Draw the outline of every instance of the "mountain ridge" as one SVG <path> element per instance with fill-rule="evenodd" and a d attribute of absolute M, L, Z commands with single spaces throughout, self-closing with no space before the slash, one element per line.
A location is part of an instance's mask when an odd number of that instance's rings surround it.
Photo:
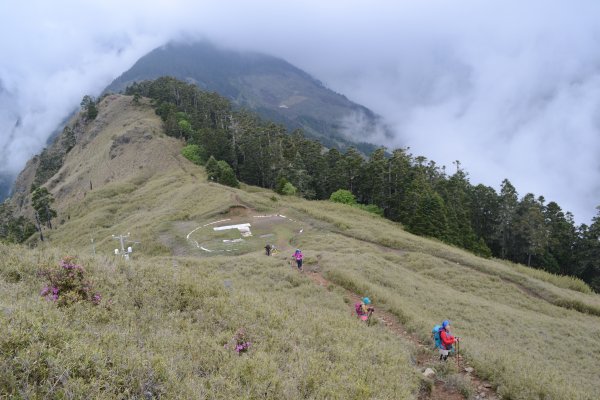
<path fill-rule="evenodd" d="M 320 140 L 327 147 L 345 148 L 354 145 L 367 154 L 377 147 L 366 142 L 374 131 L 390 133 L 380 117 L 367 108 L 352 102 L 342 95 L 328 89 L 319 81 L 300 69 L 281 59 L 264 54 L 221 49 L 205 41 L 191 44 L 171 43 L 154 50 L 143 57 L 130 69 L 114 80 L 107 88 L 107 92 L 121 92 L 130 84 L 163 76 L 170 76 L 192 83 L 207 91 L 214 91 L 227 98 L 239 107 L 245 107 L 260 114 L 263 118 L 284 124 L 289 130 L 303 129 L 309 137 Z"/>
<path fill-rule="evenodd" d="M 108 95 L 99 102 L 98 107 L 103 110 L 95 121 L 87 122 L 82 114 L 77 115 L 66 125 L 76 131 L 76 139 L 74 147 L 66 154 L 59 170 L 43 184 L 54 193 L 57 207 L 61 210 L 74 201 L 81 201 L 92 189 L 99 189 L 114 180 L 126 180 L 138 175 L 143 169 L 144 175 L 151 175 L 164 168 L 169 168 L 179 156 L 180 143 L 175 139 L 169 138 L 162 133 L 162 122 L 150 107 L 144 104 L 135 105 L 131 103 L 131 98 L 118 95 Z M 31 213 L 28 200 L 29 190 L 35 179 L 40 157 L 35 155 L 27 164 L 16 180 L 12 201 L 26 215 Z M 49 151 L 57 152 L 60 147 L 63 136 L 59 135 L 53 143 L 48 147 Z M 123 151 L 123 145 L 136 146 L 136 151 Z M 133 108 L 135 117 L 129 117 Z M 152 159 L 153 163 L 148 163 L 148 159 Z"/>

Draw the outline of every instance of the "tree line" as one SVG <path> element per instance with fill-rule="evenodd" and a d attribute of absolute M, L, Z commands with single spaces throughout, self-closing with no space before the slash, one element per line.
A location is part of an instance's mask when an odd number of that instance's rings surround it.
<path fill-rule="evenodd" d="M 499 194 L 494 188 L 481 184 L 473 185 L 458 161 L 454 163 L 453 173 L 449 173 L 433 161 L 410 153 L 408 147 L 389 151 L 382 147 L 365 156 L 352 147 L 342 151 L 335 148 L 326 149 L 317 141 L 307 139 L 299 129 L 289 133 L 283 126 L 264 121 L 245 110 L 234 110 L 230 102 L 217 94 L 202 91 L 197 86 L 166 77 L 155 80 L 135 83 L 126 89 L 126 94 L 152 98 L 157 113 L 164 121 L 167 134 L 184 140 L 195 149 L 194 155 L 200 164 L 212 158 L 230 166 L 238 179 L 245 183 L 279 191 L 289 182 L 297 194 L 308 199 L 329 199 L 332 194 L 340 189 L 349 191 L 359 204 L 368 205 L 388 219 L 402 223 L 407 230 L 415 234 L 436 238 L 444 242 L 461 247 L 482 256 L 502 258 L 554 273 L 579 277 L 600 292 L 600 210 L 590 225 L 576 226 L 573 215 L 565 211 L 555 202 L 547 202 L 543 197 L 528 193 L 521 197 L 508 179 L 503 180 Z"/>

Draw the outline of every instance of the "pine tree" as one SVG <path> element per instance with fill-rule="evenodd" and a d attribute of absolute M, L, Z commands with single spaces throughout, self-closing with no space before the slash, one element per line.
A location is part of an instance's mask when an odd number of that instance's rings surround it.
<path fill-rule="evenodd" d="M 580 239 L 577 245 L 576 254 L 578 267 L 580 271 L 579 276 L 591 286 L 595 291 L 600 293 L 600 206 L 597 207 L 598 212 L 596 216 L 592 219 L 592 223 L 589 227 L 584 224 L 580 227 Z"/>
<path fill-rule="evenodd" d="M 491 187 L 480 184 L 470 189 L 471 225 L 476 236 L 481 238 L 494 255 L 500 256 L 500 248 L 495 234 L 499 221 L 499 197 L 495 190 Z"/>
<path fill-rule="evenodd" d="M 576 264 L 574 258 L 574 248 L 577 241 L 577 234 L 572 215 L 569 213 L 565 214 L 557 203 L 551 201 L 545 208 L 544 212 L 545 224 L 548 234 L 547 246 L 545 250 L 544 265 L 552 265 L 551 270 L 558 270 L 561 274 L 576 275 L 580 272 L 575 268 Z"/>
<path fill-rule="evenodd" d="M 513 224 L 514 246 L 514 256 L 517 261 L 526 262 L 529 267 L 533 256 L 540 255 L 546 247 L 547 239 L 544 217 L 541 204 L 535 198 L 533 194 L 528 193 L 521 201 L 518 205 L 515 214 Z M 521 257 L 522 253 L 526 257 Z"/>
<path fill-rule="evenodd" d="M 337 149 L 333 148 L 326 153 L 325 158 L 327 169 L 326 178 L 325 176 L 326 193 L 330 194 L 339 189 L 349 189 L 343 168 L 343 156 Z"/>
<path fill-rule="evenodd" d="M 51 208 L 51 204 L 55 201 L 53 197 L 48 190 L 44 187 L 37 187 L 32 192 L 31 200 L 32 206 L 38 216 L 40 223 L 44 224 L 50 229 L 52 229 L 51 220 L 57 216 L 56 211 Z"/>
<path fill-rule="evenodd" d="M 96 118 L 98 114 L 98 110 L 96 106 L 96 102 L 94 98 L 92 96 L 86 95 L 85 95 L 82 100 L 80 104 L 82 108 L 85 112 L 85 116 L 87 121 L 91 121 L 95 119 Z"/>
<path fill-rule="evenodd" d="M 217 160 L 211 155 L 207 161 L 205 165 L 205 167 L 208 177 L 209 180 L 214 181 L 218 181 L 219 173 L 219 168 Z"/>
<path fill-rule="evenodd" d="M 217 162 L 218 173 L 217 182 L 232 187 L 239 187 L 239 183 L 231 166 L 224 160 L 221 160 Z"/>
<path fill-rule="evenodd" d="M 444 181 L 441 190 L 446 207 L 447 212 L 448 230 L 448 242 L 470 250 L 477 244 L 477 239 L 471 227 L 470 204 L 469 189 L 470 185 L 468 181 L 466 173 L 460 167 L 460 162 L 456 162 L 457 169 L 456 173 L 447 180 Z"/>
<path fill-rule="evenodd" d="M 303 197 L 310 199 L 322 199 L 327 198 L 326 182 L 328 173 L 327 170 L 328 166 L 324 156 L 322 154 L 323 150 L 323 146 L 318 142 L 311 140 L 304 139 L 298 151 L 302 159 L 306 172 L 309 177 L 307 187 L 302 190 Z"/>
<path fill-rule="evenodd" d="M 359 189 L 359 185 L 357 181 L 360 175 L 364 160 L 360 154 L 354 147 L 350 147 L 346 152 L 343 157 L 341 165 L 344 174 L 345 180 L 345 185 L 352 193 L 356 193 L 355 191 Z"/>
<path fill-rule="evenodd" d="M 286 172 L 292 185 L 294 185 L 300 193 L 304 195 L 310 190 L 311 176 L 309 175 L 299 151 L 295 155 L 293 161 Z M 312 197 L 314 197 L 314 191 L 308 195 L 309 198 L 312 193 Z"/>
<path fill-rule="evenodd" d="M 382 208 L 387 212 L 389 208 L 389 175 L 388 160 L 385 155 L 386 149 L 382 147 L 376 150 L 370 155 L 369 159 L 364 168 L 363 185 L 363 201 L 369 204 L 374 204 Z"/>
<path fill-rule="evenodd" d="M 398 221 L 406 220 L 408 212 L 406 209 L 407 203 L 408 190 L 412 176 L 412 156 L 408 153 L 408 149 L 397 149 L 393 151 L 392 156 L 389 161 L 388 180 L 389 205 L 388 216 L 391 220 Z"/>
<path fill-rule="evenodd" d="M 416 234 L 426 236 L 437 238 L 441 240 L 445 240 L 447 235 L 447 223 L 445 206 L 442 197 L 432 190 L 428 190 L 418 195 L 418 201 L 415 213 L 411 219 L 409 225 L 410 231 Z"/>
<path fill-rule="evenodd" d="M 518 204 L 518 198 L 517 191 L 507 178 L 502 183 L 499 199 L 498 222 L 496 229 L 495 236 L 499 243 L 501 254 L 500 253 L 501 258 L 506 259 L 510 254 L 510 246 L 512 245 L 513 233 L 513 224 L 517 206 Z"/>

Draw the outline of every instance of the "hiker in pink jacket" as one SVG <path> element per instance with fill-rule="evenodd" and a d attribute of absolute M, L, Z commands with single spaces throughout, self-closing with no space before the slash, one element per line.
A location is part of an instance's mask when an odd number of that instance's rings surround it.
<path fill-rule="evenodd" d="M 291 256 L 296 260 L 298 270 L 301 271 L 302 271 L 303 255 L 300 249 L 296 249 L 295 253 Z"/>

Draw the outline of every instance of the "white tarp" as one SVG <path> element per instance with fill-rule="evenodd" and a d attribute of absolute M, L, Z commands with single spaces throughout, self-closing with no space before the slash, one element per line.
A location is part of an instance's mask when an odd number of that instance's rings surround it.
<path fill-rule="evenodd" d="M 213 228 L 213 230 L 218 231 L 224 230 L 237 229 L 241 231 L 249 231 L 249 227 L 252 225 L 249 223 L 245 223 L 243 224 L 231 225 L 216 227 Z"/>

